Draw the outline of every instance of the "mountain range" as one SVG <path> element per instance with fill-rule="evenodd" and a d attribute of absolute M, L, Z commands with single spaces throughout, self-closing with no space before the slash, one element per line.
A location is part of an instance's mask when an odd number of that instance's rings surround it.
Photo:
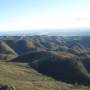
<path fill-rule="evenodd" d="M 4 30 L 0 31 L 0 36 L 28 36 L 39 35 L 43 35 L 56 36 L 90 36 L 90 28 L 69 28 L 65 29 L 64 28 L 60 29 L 47 29 L 33 30 L 18 30 L 6 31 L 2 31 Z"/>
<path fill-rule="evenodd" d="M 86 85 L 90 86 L 90 37 L 88 36 L 57 36 L 39 35 L 36 35 L 32 36 L 0 36 L 0 54 L 1 66 L 4 66 L 2 70 L 3 72 L 0 74 L 4 73 L 8 75 L 9 72 L 11 74 L 9 74 L 12 78 L 12 80 L 11 81 L 15 80 L 15 77 L 13 77 L 13 73 L 15 75 L 15 72 L 17 73 L 18 75 L 16 75 L 17 76 L 16 81 L 19 76 L 19 79 L 28 76 L 29 77 L 30 72 L 28 75 L 29 70 L 32 69 L 31 76 L 33 71 L 35 71 L 36 74 L 41 74 L 43 78 L 44 75 L 47 78 L 52 78 L 51 80 L 55 79 L 54 80 L 56 81 L 52 81 L 53 83 L 57 82 L 62 83 L 66 83 L 64 84 L 66 88 L 70 87 L 67 85 L 73 85 L 76 83 L 79 85 Z M 11 67 L 16 71 L 14 72 L 13 69 L 11 73 L 11 69 L 8 71 L 4 68 L 7 63 L 7 69 L 9 69 Z M 22 73 L 22 74 L 27 76 L 24 77 L 20 77 L 19 74 Z M 19 71 L 25 68 L 26 72 L 24 74 L 24 71 Z M 59 89 L 55 89 L 51 88 L 53 90 L 60 90 L 60 89 L 58 85 L 58 87 Z M 73 90 L 69 88 L 64 90 Z M 18 74 L 17 72 L 18 70 L 20 73 Z M 35 79 L 39 80 L 38 79 L 39 77 Z M 24 90 L 29 90 L 30 89 L 26 89 Z M 29 82 L 29 84 L 31 83 L 33 82 Z M 17 83 L 16 86 L 18 88 Z M 51 89 L 47 89 L 45 90 L 49 90 Z M 26 79 L 23 80 L 27 81 L 26 80 Z M 79 90 L 81 88 L 80 86 Z M 83 89 L 82 89 L 80 90 L 85 90 Z M 16 90 L 21 90 L 19 89 Z M 23 90 L 25 89 L 21 89 Z M 35 90 L 37 90 L 36 88 Z M 42 90 L 41 88 L 40 90 Z M 3 76 L 0 76 L 1 77 Z M 51 85 L 52 87 L 52 84 Z M 60 86 L 61 88 L 61 85 Z M 90 88 L 88 89 L 89 90 Z"/>

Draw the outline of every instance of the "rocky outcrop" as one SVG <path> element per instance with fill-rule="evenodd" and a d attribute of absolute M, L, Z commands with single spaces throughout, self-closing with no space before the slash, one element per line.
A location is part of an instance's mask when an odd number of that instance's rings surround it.
<path fill-rule="evenodd" d="M 6 85 L 0 85 L 0 90 L 15 90 L 15 87 Z"/>

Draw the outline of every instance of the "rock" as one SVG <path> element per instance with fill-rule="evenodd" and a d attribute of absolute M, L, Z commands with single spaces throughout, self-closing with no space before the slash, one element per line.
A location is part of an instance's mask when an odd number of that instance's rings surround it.
<path fill-rule="evenodd" d="M 0 85 L 0 90 L 15 90 L 15 87 L 6 85 Z"/>

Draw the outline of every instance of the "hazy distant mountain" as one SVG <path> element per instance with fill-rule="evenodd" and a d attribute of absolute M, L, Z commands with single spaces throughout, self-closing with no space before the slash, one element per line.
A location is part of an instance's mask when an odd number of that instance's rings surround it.
<path fill-rule="evenodd" d="M 52 29 L 38 30 L 21 30 L 11 31 L 5 32 L 6 31 L 2 32 L 4 31 L 0 32 L 0 36 L 25 36 L 38 35 L 44 35 L 57 36 L 90 36 L 90 28 L 69 28 L 65 29 Z"/>

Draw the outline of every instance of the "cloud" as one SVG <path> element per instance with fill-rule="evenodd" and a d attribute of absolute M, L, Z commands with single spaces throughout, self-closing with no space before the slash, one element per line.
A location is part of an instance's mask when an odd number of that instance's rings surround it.
<path fill-rule="evenodd" d="M 75 18 L 75 20 L 88 20 L 88 18 L 84 18 L 78 17 L 79 18 Z"/>

